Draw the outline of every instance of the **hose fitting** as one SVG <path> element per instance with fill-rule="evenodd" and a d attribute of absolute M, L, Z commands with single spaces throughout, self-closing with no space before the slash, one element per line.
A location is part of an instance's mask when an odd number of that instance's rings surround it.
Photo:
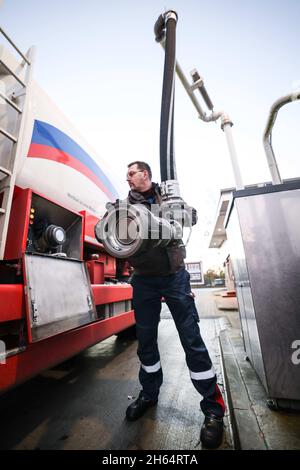
<path fill-rule="evenodd" d="M 165 39 L 166 33 L 166 25 L 168 21 L 168 20 L 173 19 L 177 24 L 178 16 L 176 12 L 172 10 L 168 10 L 167 12 L 161 14 L 158 18 L 154 26 L 154 29 L 155 39 L 157 42 L 161 42 Z"/>

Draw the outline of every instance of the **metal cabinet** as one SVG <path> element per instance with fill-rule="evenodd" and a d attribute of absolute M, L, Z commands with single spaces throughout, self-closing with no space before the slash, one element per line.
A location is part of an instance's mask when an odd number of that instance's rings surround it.
<path fill-rule="evenodd" d="M 226 225 L 234 273 L 245 348 L 251 362 L 267 391 L 268 395 L 283 406 L 300 408 L 300 361 L 295 350 L 300 340 L 300 182 L 296 184 L 284 184 L 235 192 Z"/>

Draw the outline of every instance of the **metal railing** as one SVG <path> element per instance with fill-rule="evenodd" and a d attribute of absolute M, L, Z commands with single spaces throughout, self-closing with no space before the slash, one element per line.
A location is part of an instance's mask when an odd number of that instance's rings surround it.
<path fill-rule="evenodd" d="M 300 99 L 300 91 L 292 93 L 285 96 L 281 97 L 275 101 L 271 108 L 264 133 L 263 138 L 263 143 L 271 176 L 273 184 L 282 184 L 282 180 L 280 174 L 275 156 L 272 145 L 272 132 L 277 116 L 279 109 L 285 105 L 292 102 Z"/>
<path fill-rule="evenodd" d="M 1 196 L 0 213 L 0 259 L 3 259 L 5 248 L 11 207 L 16 177 L 15 170 L 18 159 L 20 155 L 20 147 L 19 142 L 23 133 L 27 104 L 28 87 L 30 87 L 32 72 L 32 63 L 34 56 L 34 47 L 30 48 L 25 56 L 21 51 L 0 26 L 0 36 L 2 35 L 19 55 L 22 60 L 16 62 L 16 66 L 11 64 L 9 59 L 6 62 L 5 51 L 0 60 L 0 65 L 5 77 L 12 77 L 15 81 L 17 88 L 21 85 L 21 89 L 16 90 L 8 96 L 3 88 L 0 92 L 1 99 L 11 108 L 17 113 L 16 118 L 15 132 L 13 136 L 7 129 L 0 127 L 0 134 L 12 142 L 10 154 L 5 165 L 0 166 L 0 192 Z M 16 71 L 17 67 L 22 69 L 22 79 Z"/>

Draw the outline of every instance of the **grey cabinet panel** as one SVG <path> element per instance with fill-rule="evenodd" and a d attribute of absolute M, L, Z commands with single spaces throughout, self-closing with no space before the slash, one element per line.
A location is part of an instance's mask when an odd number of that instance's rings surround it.
<path fill-rule="evenodd" d="M 236 193 L 231 213 L 228 220 L 227 231 L 230 244 L 244 340 L 246 351 L 256 371 L 264 385 L 270 397 L 279 399 L 300 400 L 300 364 L 295 363 L 292 358 L 294 353 L 293 344 L 300 339 L 300 189 L 286 190 L 282 184 L 281 190 L 260 193 L 248 191 L 247 195 Z"/>

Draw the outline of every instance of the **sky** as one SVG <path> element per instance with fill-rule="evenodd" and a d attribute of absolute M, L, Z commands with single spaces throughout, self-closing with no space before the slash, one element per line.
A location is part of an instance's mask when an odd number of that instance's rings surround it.
<path fill-rule="evenodd" d="M 189 80 L 191 70 L 197 67 L 217 111 L 222 110 L 228 113 L 234 124 L 232 130 L 244 184 L 254 184 L 271 180 L 262 144 L 262 138 L 271 105 L 278 98 L 300 88 L 299 32 L 300 0 L 265 0 L 246 2 L 242 0 L 174 0 L 170 3 L 158 0 L 112 0 L 108 2 L 100 0 L 0 0 L 0 22 L 2 27 L 24 52 L 33 44 L 37 46 L 37 56 L 34 68 L 34 78 L 114 171 L 119 184 L 120 197 L 126 197 L 128 189 L 125 177 L 128 162 L 136 160 L 146 160 L 152 167 L 155 181 L 160 182 L 159 161 L 159 128 L 164 56 L 163 50 L 154 40 L 153 26 L 160 13 L 173 8 L 178 14 L 176 45 L 178 62 Z M 204 269 L 220 264 L 226 254 L 215 249 L 208 249 L 221 189 L 235 186 L 226 140 L 219 123 L 205 123 L 198 119 L 197 113 L 181 84 L 177 78 L 175 97 L 175 157 L 181 193 L 186 202 L 198 210 L 199 221 L 192 234 L 187 250 L 188 260 L 204 260 Z M 273 133 L 273 146 L 282 178 L 300 177 L 299 143 L 300 100 L 283 108 L 279 113 Z M 199 102 L 205 107 L 199 94 Z"/>

